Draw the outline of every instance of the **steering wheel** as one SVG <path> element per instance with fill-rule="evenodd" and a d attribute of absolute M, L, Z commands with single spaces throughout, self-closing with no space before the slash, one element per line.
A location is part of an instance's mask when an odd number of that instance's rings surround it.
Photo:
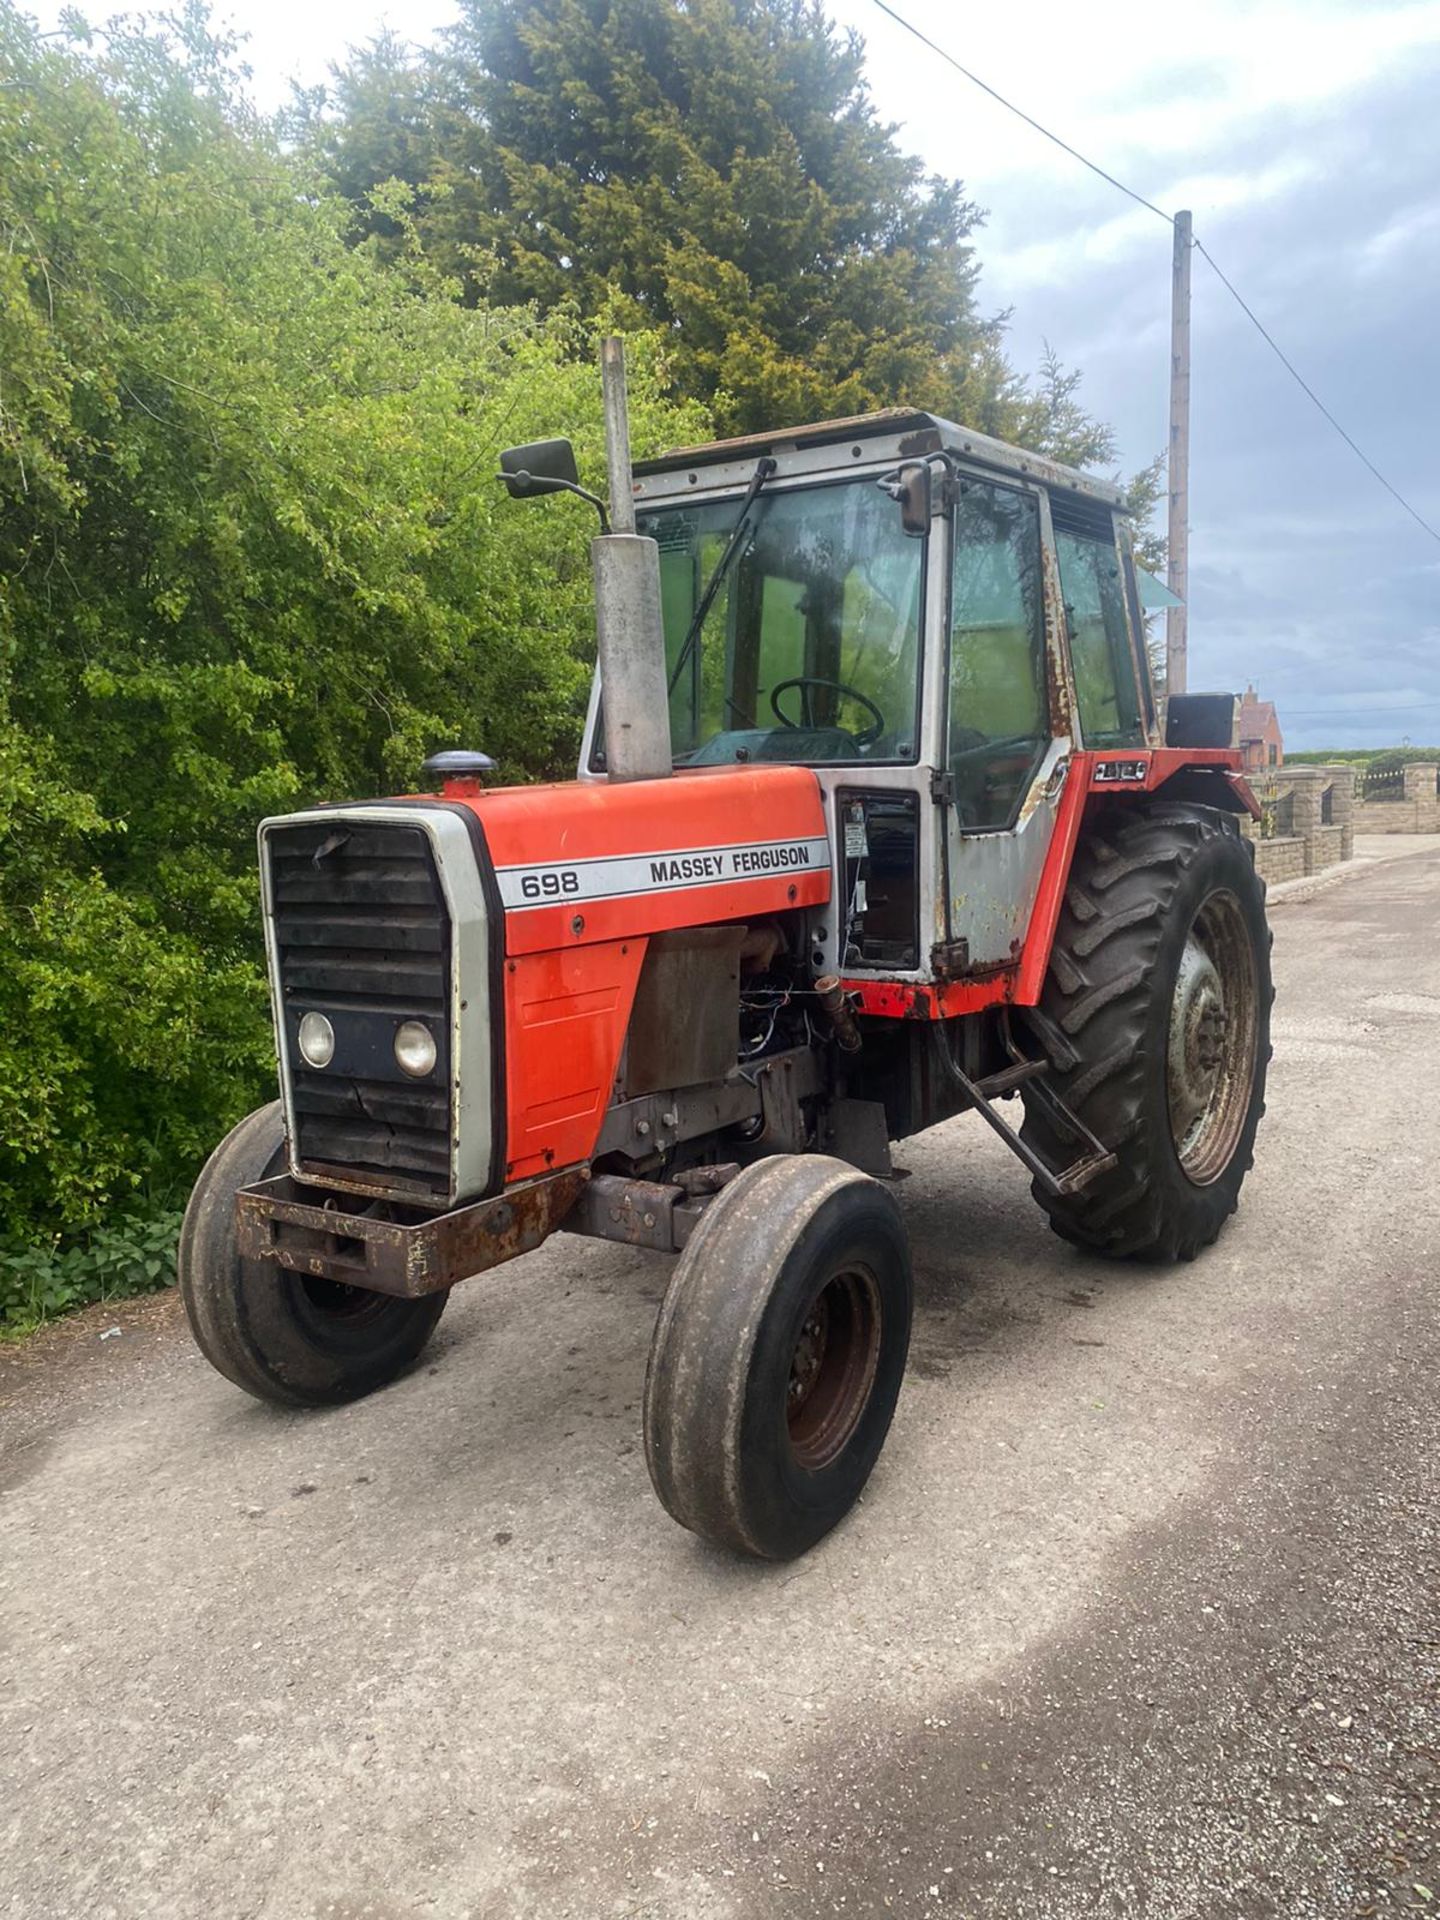
<path fill-rule="evenodd" d="M 819 688 L 841 694 L 853 700 L 874 716 L 874 725 L 852 735 L 857 745 L 863 747 L 873 744 L 885 730 L 886 722 L 885 716 L 872 699 L 845 683 L 816 676 L 797 676 L 776 684 L 769 694 L 771 711 L 780 724 L 790 730 L 815 726 L 810 693 L 812 689 Z M 780 708 L 779 699 L 782 694 L 794 688 L 802 689 L 801 718 L 798 722 L 788 718 Z"/>

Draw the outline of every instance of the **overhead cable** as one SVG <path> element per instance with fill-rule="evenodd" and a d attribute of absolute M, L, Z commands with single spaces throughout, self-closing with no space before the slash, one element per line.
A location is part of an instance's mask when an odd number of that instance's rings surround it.
<path fill-rule="evenodd" d="M 1174 219 L 1154 203 L 1124 183 L 993 88 L 883 0 L 871 0 L 879 10 L 992 99 L 1125 196 L 1174 228 Z M 1300 373 L 1199 239 L 1192 242 L 1244 314 L 1317 410 L 1381 485 L 1430 537 L 1440 544 L 1440 530 L 1430 523 L 1379 470 Z"/>

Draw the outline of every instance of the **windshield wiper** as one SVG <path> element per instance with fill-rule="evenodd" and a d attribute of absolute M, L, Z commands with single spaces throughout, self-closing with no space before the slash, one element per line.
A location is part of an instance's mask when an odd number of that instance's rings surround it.
<path fill-rule="evenodd" d="M 758 463 L 724 549 L 703 590 L 692 617 L 669 680 L 667 692 L 672 697 L 686 667 L 694 653 L 715 598 L 742 543 L 749 511 L 764 484 L 777 471 L 777 461 L 765 456 Z M 727 698 L 727 703 L 734 711 L 734 703 Z"/>

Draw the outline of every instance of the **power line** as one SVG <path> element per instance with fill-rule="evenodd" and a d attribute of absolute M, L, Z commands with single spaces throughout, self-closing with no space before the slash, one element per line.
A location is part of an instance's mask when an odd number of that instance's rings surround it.
<path fill-rule="evenodd" d="M 962 64 L 882 0 L 872 0 L 879 9 L 957 71 L 1004 107 L 1098 176 L 1169 225 L 1174 223 L 1169 215 L 1109 173 L 1021 109 Z"/>
<path fill-rule="evenodd" d="M 1201 241 L 1197 238 L 1193 244 L 1284 367 L 1332 427 L 1373 476 L 1421 528 L 1440 544 L 1440 532 L 1423 517 L 1373 463 L 1305 380 L 1217 263 Z"/>
<path fill-rule="evenodd" d="M 1173 228 L 1174 218 L 1096 163 L 985 82 L 883 0 L 871 0 L 879 10 L 983 92 L 1111 186 Z M 1440 531 L 1421 515 L 1373 463 L 1302 376 L 1198 238 L 1192 241 L 1241 310 L 1314 406 L 1381 485 L 1430 537 L 1440 544 Z"/>

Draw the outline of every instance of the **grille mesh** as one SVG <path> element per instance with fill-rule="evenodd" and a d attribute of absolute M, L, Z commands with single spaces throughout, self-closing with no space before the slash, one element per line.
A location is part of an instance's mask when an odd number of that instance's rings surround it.
<path fill-rule="evenodd" d="M 297 1161 L 307 1173 L 332 1172 L 405 1193 L 447 1194 L 450 1180 L 450 1073 L 447 1034 L 450 985 L 450 922 L 428 838 L 418 827 L 341 820 L 273 828 L 267 834 L 282 1027 L 289 1053 Z M 429 1081 L 410 1080 L 393 1061 L 393 1033 L 399 1020 L 422 1018 L 440 1042 L 440 1061 Z M 321 1072 L 307 1068 L 293 1040 L 299 1017 L 310 1009 L 325 1014 L 337 1031 L 336 1063 Z"/>

